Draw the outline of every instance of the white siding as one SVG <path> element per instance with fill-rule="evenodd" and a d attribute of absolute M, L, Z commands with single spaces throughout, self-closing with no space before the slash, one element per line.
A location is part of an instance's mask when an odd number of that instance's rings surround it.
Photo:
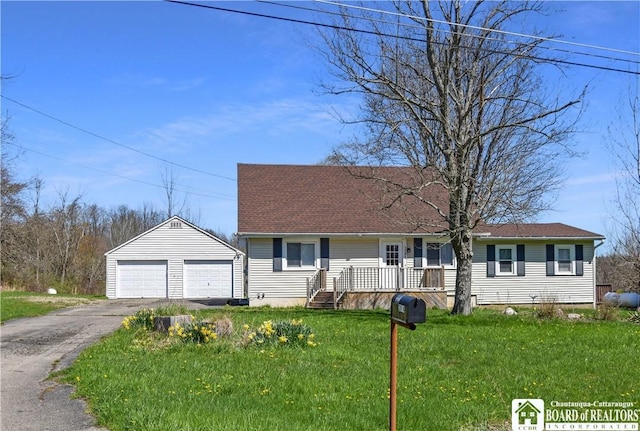
<path fill-rule="evenodd" d="M 525 276 L 508 276 L 486 277 L 486 246 L 489 241 L 475 241 L 474 246 L 474 256 L 472 274 L 472 295 L 476 297 L 478 305 L 514 303 L 528 304 L 532 302 L 531 294 L 536 296 L 535 300 L 553 300 L 563 303 L 589 303 L 593 302 L 594 286 L 593 258 L 594 254 L 593 242 L 511 240 L 503 244 L 525 244 Z M 272 238 L 251 238 L 248 242 L 249 246 L 248 265 L 248 277 L 249 295 L 252 305 L 274 303 L 271 299 L 296 300 L 303 304 L 306 294 L 306 280 L 314 274 L 316 270 L 284 270 L 280 272 L 273 272 Z M 330 266 L 327 279 L 327 288 L 332 289 L 333 278 L 338 276 L 341 271 L 349 266 L 360 267 L 378 267 L 380 262 L 379 238 L 339 237 L 330 239 Z M 580 276 L 546 276 L 546 243 L 563 244 L 584 244 L 584 274 Z M 456 267 L 445 267 L 445 289 L 448 296 L 452 297 L 455 291 Z M 404 256 L 405 267 L 413 267 L 413 252 Z M 412 247 L 412 238 L 406 238 L 404 242 Z M 255 298 L 264 293 L 264 301 Z"/>
<path fill-rule="evenodd" d="M 511 241 L 510 244 L 520 243 L 525 245 L 525 276 L 505 276 L 487 277 L 486 272 L 486 241 L 479 241 L 474 244 L 474 254 L 472 280 L 472 295 L 476 296 L 478 304 L 529 304 L 533 302 L 548 301 L 555 301 L 561 303 L 592 303 L 594 296 L 594 251 L 593 242 L 583 242 L 551 241 L 541 242 Z M 545 246 L 547 244 L 584 244 L 584 272 L 583 276 L 567 275 L 546 276 L 546 253 Z"/>
<path fill-rule="evenodd" d="M 233 266 L 233 297 L 238 298 L 243 297 L 243 255 L 215 238 L 183 222 L 181 228 L 172 228 L 170 219 L 123 245 L 107 253 L 106 259 L 106 294 L 108 298 L 116 298 L 116 268 L 118 260 L 166 260 L 168 264 L 168 298 L 183 298 L 183 269 L 185 260 L 219 260 L 230 261 Z"/>
<path fill-rule="evenodd" d="M 248 242 L 248 287 L 252 305 L 258 305 L 283 301 L 271 301 L 272 298 L 304 302 L 306 295 L 306 280 L 314 275 L 316 269 L 303 270 L 299 269 L 284 269 L 279 272 L 273 272 L 273 240 L 269 238 L 251 238 Z M 379 242 L 377 238 L 331 238 L 329 247 L 330 251 L 330 262 L 327 277 L 327 288 L 332 289 L 333 278 L 338 276 L 343 269 L 352 266 L 368 266 L 377 267 L 379 260 Z M 264 293 L 264 300 L 256 299 Z M 319 241 L 319 237 L 313 239 Z"/>

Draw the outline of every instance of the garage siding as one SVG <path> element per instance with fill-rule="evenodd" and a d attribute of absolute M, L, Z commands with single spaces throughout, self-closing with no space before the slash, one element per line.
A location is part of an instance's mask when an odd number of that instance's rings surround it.
<path fill-rule="evenodd" d="M 179 218 L 174 217 L 166 221 L 122 245 L 106 253 L 106 273 L 107 277 L 106 294 L 108 298 L 116 298 L 119 293 L 117 287 L 117 267 L 119 261 L 167 261 L 167 296 L 171 299 L 185 298 L 184 273 L 185 261 L 223 261 L 230 265 L 232 274 L 232 287 L 231 296 L 235 298 L 243 298 L 243 270 L 244 254 L 209 234 Z"/>

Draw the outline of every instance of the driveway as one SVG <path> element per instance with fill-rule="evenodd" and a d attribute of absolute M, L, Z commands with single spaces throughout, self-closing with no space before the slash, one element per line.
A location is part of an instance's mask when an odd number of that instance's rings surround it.
<path fill-rule="evenodd" d="M 96 431 L 105 429 L 95 427 L 95 420 L 85 412 L 87 406 L 82 400 L 70 399 L 73 387 L 46 380 L 50 373 L 68 367 L 82 350 L 119 327 L 124 317 L 133 314 L 142 307 L 156 308 L 164 301 L 135 299 L 131 300 L 105 300 L 55 311 L 45 316 L 8 321 L 0 327 L 0 431 Z M 200 308 L 202 304 L 187 302 L 187 306 L 193 309 Z"/>

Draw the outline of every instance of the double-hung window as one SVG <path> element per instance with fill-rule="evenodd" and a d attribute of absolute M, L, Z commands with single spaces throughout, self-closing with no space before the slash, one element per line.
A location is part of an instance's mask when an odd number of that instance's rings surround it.
<path fill-rule="evenodd" d="M 454 266 L 454 256 L 453 249 L 451 243 L 426 243 L 426 261 L 427 267 L 440 266 Z"/>
<path fill-rule="evenodd" d="M 573 274 L 573 256 L 574 254 L 572 245 L 556 245 L 556 274 Z"/>
<path fill-rule="evenodd" d="M 497 245 L 498 259 L 496 267 L 496 275 L 515 275 L 515 267 L 516 249 L 515 245 L 511 245 L 507 246 Z"/>
<path fill-rule="evenodd" d="M 286 257 L 287 268 L 314 268 L 316 265 L 316 243 L 294 242 L 286 242 Z"/>
<path fill-rule="evenodd" d="M 487 244 L 486 248 L 487 254 L 487 277 L 506 276 L 525 276 L 525 244 L 519 244 L 515 245 L 511 244 Z"/>
<path fill-rule="evenodd" d="M 546 276 L 563 275 L 584 276 L 584 244 L 546 244 Z"/>

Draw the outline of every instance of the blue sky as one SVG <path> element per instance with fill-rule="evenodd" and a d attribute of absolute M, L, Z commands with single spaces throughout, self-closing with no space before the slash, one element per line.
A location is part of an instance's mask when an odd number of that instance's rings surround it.
<path fill-rule="evenodd" d="M 1 1 L 2 72 L 16 77 L 3 84 L 2 94 L 20 104 L 2 98 L 2 110 L 9 113 L 16 144 L 26 148 L 15 164 L 22 180 L 38 174 L 44 181 L 44 202 L 55 202 L 60 191 L 107 208 L 123 204 L 137 209 L 146 201 L 161 211 L 165 206 L 160 178 L 169 166 L 163 160 L 182 165 L 171 167 L 181 190 L 189 190 L 188 201 L 201 226 L 230 234 L 237 229 L 236 163 L 279 163 L 312 164 L 323 159 L 334 145 L 349 139 L 352 131 L 342 126 L 331 114 L 333 108 L 353 113 L 357 102 L 318 95 L 317 82 L 327 71 L 307 42 L 315 36 L 313 27 L 255 17 L 161 2 L 25 2 Z M 553 212 L 540 215 L 539 222 L 558 221 L 607 235 L 609 201 L 616 173 L 604 145 L 610 120 L 635 76 L 574 66 L 567 71 L 568 83 L 578 89 L 588 84 L 590 90 L 581 129 L 573 141 L 586 156 L 572 160 L 567 166 L 568 179 L 560 193 Z M 640 2 L 549 2 L 557 12 L 536 24 L 552 34 L 561 34 L 563 40 L 640 53 Z M 212 5 L 310 19 L 310 14 L 273 5 L 246 1 L 238 2 L 208 2 Z M 580 57 L 575 60 L 625 68 L 630 66 L 612 61 Z M 639 56 L 604 51 L 607 55 L 640 60 Z M 67 125 L 20 105 L 23 104 L 77 127 Z M 304 2 L 305 7 L 329 7 L 322 3 Z"/>

